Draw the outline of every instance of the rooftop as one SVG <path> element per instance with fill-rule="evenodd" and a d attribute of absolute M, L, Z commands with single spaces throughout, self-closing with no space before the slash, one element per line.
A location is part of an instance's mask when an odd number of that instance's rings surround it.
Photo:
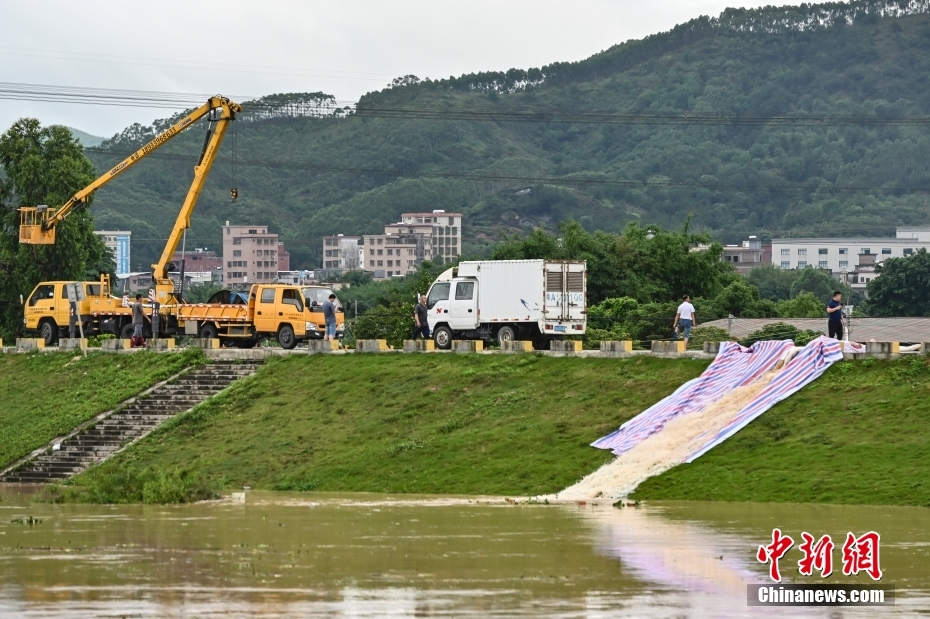
<path fill-rule="evenodd" d="M 893 341 L 917 343 L 930 342 L 930 317 L 857 318 L 853 317 L 850 321 L 850 339 L 857 342 L 873 341 Z M 788 323 L 799 329 L 817 331 L 826 333 L 826 315 L 822 318 L 733 318 L 728 332 L 735 339 L 740 339 L 752 332 L 760 329 L 766 325 L 779 322 Z M 724 318 L 702 323 L 700 325 L 728 329 L 728 319 Z"/>

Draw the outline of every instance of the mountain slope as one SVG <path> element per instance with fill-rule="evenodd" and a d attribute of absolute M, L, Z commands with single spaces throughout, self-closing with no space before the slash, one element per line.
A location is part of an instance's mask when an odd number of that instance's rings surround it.
<path fill-rule="evenodd" d="M 926 118 L 930 116 L 930 2 L 866 2 L 725 12 L 719 19 L 699 18 L 665 33 L 620 45 L 580 62 L 422 82 L 413 77 L 395 81 L 400 85 L 362 97 L 355 112 L 318 118 L 272 113 L 260 102 L 244 112 L 224 146 L 194 216 L 189 244 L 219 246 L 221 223 L 268 223 L 286 242 L 296 267 L 318 264 L 322 234 L 374 232 L 406 210 L 442 208 L 465 211 L 465 250 L 474 254 L 504 234 L 573 218 L 590 228 L 615 229 L 632 220 L 677 227 L 690 217 L 691 225 L 731 241 L 750 233 L 769 235 L 888 233 L 898 223 L 926 223 L 930 172 L 923 163 L 930 151 Z M 159 250 L 185 192 L 202 137 L 195 128 L 99 192 L 93 208 L 100 227 L 133 229 L 133 268 L 148 264 Z M 89 153 L 100 170 L 116 162 L 137 143 L 129 131 Z M 238 186 L 240 199 L 229 202 L 229 187 Z"/>

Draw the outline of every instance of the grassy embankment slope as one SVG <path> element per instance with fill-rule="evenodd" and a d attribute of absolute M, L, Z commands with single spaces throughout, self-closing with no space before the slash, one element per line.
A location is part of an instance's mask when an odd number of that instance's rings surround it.
<path fill-rule="evenodd" d="M 171 485 L 179 484 L 193 491 L 239 488 L 243 485 L 271 489 L 528 495 L 558 490 L 599 466 L 610 456 L 586 445 L 664 396 L 707 366 L 705 361 L 640 358 L 624 360 L 559 358 L 528 356 L 358 355 L 349 357 L 294 357 L 270 361 L 258 374 L 145 439 L 135 447 L 74 480 L 73 498 L 88 500 L 140 500 L 172 495 Z M 693 464 L 679 467 L 643 485 L 637 497 L 930 505 L 930 437 L 925 430 L 930 419 L 930 366 L 925 358 L 886 362 L 849 362 L 833 367 L 817 382 L 768 412 L 735 437 Z"/>
<path fill-rule="evenodd" d="M 92 418 L 161 380 L 169 377 L 188 365 L 202 363 L 203 356 L 198 350 L 180 354 L 162 354 L 143 352 L 130 355 L 91 353 L 86 358 L 79 353 L 47 353 L 24 355 L 0 355 L 0 401 L 3 405 L 0 415 L 0 469 L 55 438 L 67 433 L 79 424 Z"/>

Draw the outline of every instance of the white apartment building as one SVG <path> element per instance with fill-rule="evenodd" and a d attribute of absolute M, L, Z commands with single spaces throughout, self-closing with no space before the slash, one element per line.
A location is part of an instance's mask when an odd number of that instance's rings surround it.
<path fill-rule="evenodd" d="M 787 238 L 773 239 L 771 259 L 773 265 L 786 269 L 794 269 L 811 267 L 829 270 L 835 273 L 843 273 L 855 271 L 860 262 L 858 255 L 874 255 L 876 265 L 891 257 L 905 257 L 911 255 L 921 248 L 930 250 L 930 227 L 899 227 L 895 237 L 825 238 Z"/>
<path fill-rule="evenodd" d="M 461 253 L 462 225 L 462 213 L 450 212 L 439 209 L 428 212 L 410 212 L 402 213 L 399 224 L 414 225 L 428 225 L 432 227 L 431 236 L 432 257 L 441 258 L 445 261 L 455 260 Z"/>

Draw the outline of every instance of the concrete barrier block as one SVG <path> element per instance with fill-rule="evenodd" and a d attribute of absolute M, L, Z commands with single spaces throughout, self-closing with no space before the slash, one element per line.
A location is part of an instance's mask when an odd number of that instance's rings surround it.
<path fill-rule="evenodd" d="M 114 351 L 130 349 L 131 347 L 131 343 L 129 339 L 107 339 L 101 341 L 101 349 L 105 351 Z"/>
<path fill-rule="evenodd" d="M 61 338 L 59 341 L 59 350 L 64 351 L 82 350 L 87 348 L 88 342 L 86 338 Z"/>
<path fill-rule="evenodd" d="M 651 352 L 655 354 L 666 354 L 670 355 L 683 354 L 686 349 L 685 344 L 683 340 L 655 340 L 651 342 Z"/>
<path fill-rule="evenodd" d="M 310 354 L 327 353 L 335 350 L 339 350 L 339 342 L 336 340 L 322 340 L 312 339 L 307 341 L 308 343 L 308 350 Z"/>
<path fill-rule="evenodd" d="M 221 347 L 220 338 L 192 338 L 191 342 L 193 346 L 205 349 L 218 349 Z"/>
<path fill-rule="evenodd" d="M 533 351 L 533 346 L 531 341 L 521 340 L 511 340 L 502 342 L 500 348 L 502 352 L 511 353 L 524 353 Z"/>
<path fill-rule="evenodd" d="M 714 342 L 708 341 L 703 343 L 703 352 L 710 354 L 714 354 L 715 355 L 719 353 L 720 346 L 720 342 Z"/>
<path fill-rule="evenodd" d="M 872 358 L 880 358 L 885 359 L 899 356 L 900 352 L 900 347 L 899 342 L 895 341 L 883 342 L 870 342 L 865 342 L 866 346 L 866 355 Z"/>
<path fill-rule="evenodd" d="M 484 349 L 484 342 L 480 340 L 453 340 L 452 345 L 452 350 L 457 353 L 467 353 L 482 352 Z"/>
<path fill-rule="evenodd" d="M 16 347 L 17 351 L 33 351 L 45 349 L 45 343 L 43 338 L 16 338 Z"/>
<path fill-rule="evenodd" d="M 146 345 L 148 349 L 159 351 L 169 350 L 175 348 L 175 338 L 160 338 L 156 340 L 154 339 L 147 340 Z"/>
<path fill-rule="evenodd" d="M 403 341 L 403 351 L 408 353 L 413 352 L 430 352 L 435 350 L 435 345 L 433 340 L 426 339 L 410 340 L 408 339 Z"/>
<path fill-rule="evenodd" d="M 360 339 L 356 341 L 356 352 L 384 352 L 390 350 L 390 349 L 385 339 Z"/>
<path fill-rule="evenodd" d="M 930 355 L 930 342 L 922 342 L 921 345 L 920 353 L 923 355 Z"/>
<path fill-rule="evenodd" d="M 600 350 L 603 355 L 608 356 L 620 356 L 632 352 L 632 348 L 633 344 L 631 340 L 614 340 L 610 341 L 600 341 Z"/>
<path fill-rule="evenodd" d="M 549 350 L 554 352 L 573 353 L 581 352 L 582 348 L 582 342 L 577 340 L 552 339 L 549 343 Z"/>

